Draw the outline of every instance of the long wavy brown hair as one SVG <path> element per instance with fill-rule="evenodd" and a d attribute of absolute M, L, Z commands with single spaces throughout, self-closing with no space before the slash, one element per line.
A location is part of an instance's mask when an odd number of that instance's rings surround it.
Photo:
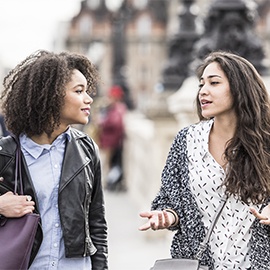
<path fill-rule="evenodd" d="M 270 195 L 270 106 L 268 93 L 261 77 L 251 63 L 245 59 L 237 55 L 227 52 L 213 52 L 205 58 L 204 62 L 197 68 L 197 75 L 200 79 L 205 68 L 212 62 L 217 62 L 226 75 L 229 81 L 230 89 L 233 99 L 233 106 L 237 116 L 237 124 L 235 133 L 233 137 L 227 144 L 225 151 L 225 157 L 228 163 L 228 167 L 225 180 L 223 184 L 226 188 L 226 192 L 239 198 L 244 202 L 248 204 L 251 202 L 257 204 L 264 202 Z M 198 96 L 196 100 L 197 106 L 197 112 L 200 120 L 205 120 L 202 114 Z"/>
<path fill-rule="evenodd" d="M 8 73 L 3 82 L 4 88 L 1 98 L 3 111 L 7 127 L 9 131 L 16 135 L 23 133 L 27 134 L 28 136 L 39 135 L 45 132 L 50 135 L 60 124 L 60 112 L 64 102 L 66 84 L 71 80 L 72 73 L 74 69 L 78 70 L 86 77 L 87 83 L 87 92 L 90 94 L 95 93 L 97 84 L 99 80 L 99 76 L 96 69 L 86 56 L 79 54 L 68 52 L 62 52 L 58 54 L 43 50 L 39 50 L 29 56 Z"/>

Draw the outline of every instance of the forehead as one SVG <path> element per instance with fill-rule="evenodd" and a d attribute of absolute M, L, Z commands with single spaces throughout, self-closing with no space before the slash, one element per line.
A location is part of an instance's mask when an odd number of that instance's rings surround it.
<path fill-rule="evenodd" d="M 76 80 L 83 80 L 87 81 L 86 80 L 85 76 L 79 71 L 80 70 L 74 69 L 71 74 L 71 79 Z"/>
<path fill-rule="evenodd" d="M 205 79 L 209 77 L 218 76 L 223 78 L 227 76 L 225 75 L 224 71 L 221 68 L 219 64 L 220 63 L 214 62 L 213 62 L 206 66 L 206 67 L 203 72 L 201 79 Z"/>

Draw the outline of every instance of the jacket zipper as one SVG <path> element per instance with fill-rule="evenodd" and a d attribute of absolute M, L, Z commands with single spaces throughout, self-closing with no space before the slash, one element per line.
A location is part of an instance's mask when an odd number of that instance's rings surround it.
<path fill-rule="evenodd" d="M 85 214 L 85 232 L 86 236 L 85 241 L 85 247 L 83 256 L 85 257 L 87 254 L 87 250 L 89 249 L 90 251 L 90 243 L 89 226 L 88 216 L 89 206 L 89 194 L 88 179 L 86 181 L 86 193 L 84 206 Z"/>

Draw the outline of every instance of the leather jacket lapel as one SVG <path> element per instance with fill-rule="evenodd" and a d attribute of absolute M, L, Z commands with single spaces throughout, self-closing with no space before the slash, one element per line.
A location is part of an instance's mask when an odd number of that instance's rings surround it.
<path fill-rule="evenodd" d="M 81 142 L 80 138 L 76 138 L 72 137 L 71 141 L 67 142 L 64 158 L 63 163 L 61 176 L 59 190 L 59 194 L 68 183 L 73 180 L 78 173 L 85 168 L 86 165 L 91 161 L 89 157 L 86 154 L 81 146 Z M 69 157 L 67 160 L 65 157 Z M 69 158 L 71 157 L 75 157 L 73 158 Z"/>

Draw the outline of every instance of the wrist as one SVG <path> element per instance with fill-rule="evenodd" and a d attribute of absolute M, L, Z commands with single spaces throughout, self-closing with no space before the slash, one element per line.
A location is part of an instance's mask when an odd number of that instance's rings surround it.
<path fill-rule="evenodd" d="M 171 227 L 175 226 L 179 223 L 179 219 L 177 214 L 174 210 L 170 209 L 163 209 L 167 212 L 170 213 L 173 217 L 173 221 L 170 226 Z"/>

